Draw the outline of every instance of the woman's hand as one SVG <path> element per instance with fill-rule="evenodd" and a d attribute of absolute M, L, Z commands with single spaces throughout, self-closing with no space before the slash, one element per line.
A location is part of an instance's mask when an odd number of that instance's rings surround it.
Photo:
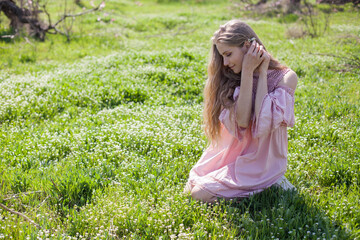
<path fill-rule="evenodd" d="M 260 74 L 262 72 L 266 73 L 268 69 L 270 60 L 270 56 L 268 52 L 264 49 L 264 47 L 255 41 L 253 41 L 248 51 L 244 56 L 243 62 L 242 69 L 252 72 L 258 67 L 259 67 Z"/>
<path fill-rule="evenodd" d="M 249 72 L 253 73 L 256 68 L 261 64 L 263 60 L 262 57 L 264 50 L 263 46 L 262 46 L 254 40 L 251 45 L 244 57 L 242 65 L 242 69 Z"/>
<path fill-rule="evenodd" d="M 262 56 L 260 57 L 262 60 L 261 65 L 260 63 L 259 70 L 260 74 L 263 73 L 265 73 L 266 74 L 269 67 L 269 63 L 271 58 L 269 53 L 264 49 L 260 50 L 262 51 Z"/>

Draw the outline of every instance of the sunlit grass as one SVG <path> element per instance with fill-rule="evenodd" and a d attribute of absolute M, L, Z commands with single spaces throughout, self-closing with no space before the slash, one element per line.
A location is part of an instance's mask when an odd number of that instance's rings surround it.
<path fill-rule="evenodd" d="M 221 201 L 213 205 L 199 203 L 182 193 L 190 169 L 200 157 L 207 145 L 202 129 L 202 94 L 211 35 L 221 24 L 234 17 L 242 17 L 241 12 L 235 13 L 226 7 L 232 3 L 176 2 L 161 4 L 154 1 L 144 1 L 142 7 L 131 1 L 107 1 L 105 10 L 77 19 L 70 44 L 61 36 L 50 36 L 44 43 L 30 39 L 31 45 L 21 38 L 11 42 L 0 41 L 0 140 L 0 203 L 24 214 L 40 225 L 41 231 L 21 218 L 0 208 L 0 238 L 11 239 L 242 239 L 349 239 L 359 237 L 360 202 L 359 195 L 360 150 L 359 81 L 359 70 L 349 67 L 349 59 L 343 58 L 347 54 L 356 54 L 360 51 L 355 32 L 359 24 L 347 20 L 355 13 L 348 10 L 334 14 L 336 21 L 328 34 L 319 38 L 286 39 L 284 34 L 288 26 L 277 19 L 245 20 L 253 27 L 272 54 L 297 72 L 299 81 L 295 96 L 296 127 L 289 129 L 289 152 L 287 177 L 298 189 L 294 192 L 271 188 L 248 199 L 228 202 Z"/>

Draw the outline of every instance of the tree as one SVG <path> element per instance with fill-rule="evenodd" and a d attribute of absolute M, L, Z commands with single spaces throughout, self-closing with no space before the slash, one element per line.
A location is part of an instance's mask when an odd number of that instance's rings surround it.
<path fill-rule="evenodd" d="M 53 25 L 52 23 L 51 16 L 46 8 L 46 3 L 40 5 L 41 0 L 32 1 L 28 0 L 26 4 L 24 4 L 24 0 L 18 0 L 17 2 L 14 0 L 0 0 L 0 12 L 4 13 L 10 21 L 10 26 L 13 30 L 14 34 L 12 37 L 19 34 L 20 30 L 24 27 L 30 35 L 35 37 L 43 41 L 45 38 L 46 34 L 56 34 L 58 33 L 66 36 L 69 42 L 70 38 L 68 31 L 64 32 L 59 30 L 58 27 L 59 24 L 69 17 L 75 17 L 83 15 L 92 12 L 100 10 L 105 6 L 105 2 L 103 2 L 96 7 L 93 8 L 86 11 L 75 14 L 69 14 L 65 12 L 60 19 L 58 19 Z M 41 13 L 45 13 L 47 17 L 48 22 L 47 23 L 42 20 L 39 15 Z"/>

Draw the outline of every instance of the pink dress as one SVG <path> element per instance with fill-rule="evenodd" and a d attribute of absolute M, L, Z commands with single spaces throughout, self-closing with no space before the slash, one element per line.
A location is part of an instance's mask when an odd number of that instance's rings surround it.
<path fill-rule="evenodd" d="M 235 119 L 235 109 L 223 109 L 219 117 L 221 125 L 220 139 L 217 146 L 211 144 L 205 151 L 199 160 L 191 170 L 187 185 L 190 190 L 196 186 L 217 197 L 225 198 L 246 197 L 250 195 L 261 191 L 275 184 L 285 173 L 287 166 L 287 149 L 288 145 L 287 136 L 287 126 L 294 127 L 294 90 L 283 86 L 277 86 L 289 69 L 282 70 L 269 70 L 267 75 L 268 79 L 268 94 L 264 97 L 258 119 L 256 119 L 253 108 L 249 128 L 242 128 L 237 125 Z M 254 75 L 253 96 L 253 107 L 255 103 L 255 98 L 258 76 Z M 241 87 L 237 87 L 234 92 L 233 97 L 236 101 Z"/>

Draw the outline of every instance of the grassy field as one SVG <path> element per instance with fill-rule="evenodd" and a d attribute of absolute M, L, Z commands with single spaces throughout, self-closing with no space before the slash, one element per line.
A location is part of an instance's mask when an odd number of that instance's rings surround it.
<path fill-rule="evenodd" d="M 240 11 L 235 2 L 215 1 L 189 1 L 182 2 L 152 1 L 108 0 L 103 10 L 77 18 L 72 29 L 71 41 L 67 42 L 65 36 L 51 35 L 43 43 L 31 38 L 0 41 L 0 203 L 25 215 L 41 226 L 41 230 L 18 216 L 0 208 L 0 238 L 7 239 L 353 239 L 360 238 L 360 128 L 359 63 L 355 58 L 360 56 L 360 27 L 359 12 L 350 6 L 331 14 L 329 31 L 317 38 L 289 38 L 286 34 L 296 23 L 288 16 L 250 18 L 249 12 Z M 182 193 L 190 169 L 200 157 L 207 144 L 201 128 L 202 95 L 210 46 L 210 38 L 219 25 L 233 18 L 242 18 L 252 26 L 272 54 L 295 71 L 300 78 L 295 96 L 296 127 L 289 129 L 289 152 L 287 178 L 296 186 L 297 191 L 283 191 L 274 187 L 243 201 L 221 201 L 213 205 L 197 202 Z M 9 34 L 8 21 L 0 14 L 0 33 Z M 53 14 L 62 10 L 60 3 L 48 6 Z M 80 8 L 73 6 L 73 11 L 80 12 Z"/>

